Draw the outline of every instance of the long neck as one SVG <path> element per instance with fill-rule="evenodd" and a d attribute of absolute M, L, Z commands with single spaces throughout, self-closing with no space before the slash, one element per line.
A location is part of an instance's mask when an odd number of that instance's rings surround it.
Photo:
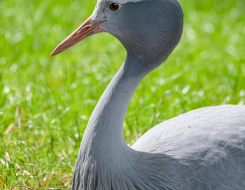
<path fill-rule="evenodd" d="M 124 63 L 106 89 L 95 108 L 90 119 L 83 138 L 77 160 L 73 176 L 73 189 L 82 189 L 86 190 L 103 189 L 111 190 L 118 189 L 118 190 L 145 189 L 168 189 L 169 183 L 174 185 L 174 182 L 166 176 L 166 173 L 173 177 L 172 171 L 175 171 L 173 166 L 176 166 L 176 162 L 162 154 L 154 154 L 145 152 L 141 152 L 131 149 L 125 142 L 123 136 L 123 124 L 130 101 L 138 85 L 145 75 L 154 69 L 148 65 L 152 65 L 142 61 L 135 56 L 128 56 Z M 156 171 L 158 171 L 159 176 L 156 176 Z"/>
<path fill-rule="evenodd" d="M 89 147 L 93 151 L 97 150 L 103 153 L 103 149 L 109 150 L 113 152 L 121 147 L 127 147 L 123 137 L 123 124 L 128 107 L 131 99 L 138 85 L 143 78 L 149 71 L 148 64 L 143 62 L 135 56 L 128 56 L 123 64 L 119 70 L 106 89 L 95 108 L 92 114 L 85 132 L 81 146 L 81 148 L 87 151 Z"/>

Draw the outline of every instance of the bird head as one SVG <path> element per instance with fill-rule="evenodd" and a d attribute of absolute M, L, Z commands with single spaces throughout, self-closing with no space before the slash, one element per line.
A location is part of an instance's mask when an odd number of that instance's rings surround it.
<path fill-rule="evenodd" d="M 91 17 L 90 17 L 76 30 L 59 45 L 57 47 L 51 54 L 51 57 L 71 47 L 86 38 L 94 34 L 102 32 L 107 32 L 111 34 L 121 41 L 128 53 L 128 54 L 135 55 L 141 58 L 150 59 L 160 63 L 166 60 L 169 55 L 178 43 L 182 35 L 183 23 L 183 13 L 178 0 L 104 0 L 99 0 Z"/>

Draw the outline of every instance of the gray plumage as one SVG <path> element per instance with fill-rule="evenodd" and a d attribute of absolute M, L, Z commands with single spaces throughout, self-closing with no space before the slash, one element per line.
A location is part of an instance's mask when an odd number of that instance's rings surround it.
<path fill-rule="evenodd" d="M 165 61 L 178 43 L 182 34 L 183 22 L 183 15 L 181 7 L 177 0 L 170 0 L 132 1 L 123 0 L 119 10 L 113 12 L 107 8 L 110 1 L 99 0 L 90 22 L 94 24 L 102 21 L 97 32 L 105 31 L 117 37 L 127 50 L 127 58 L 101 97 L 92 114 L 83 137 L 76 164 L 72 181 L 72 189 L 77 190 L 245 190 L 245 106 L 239 106 L 231 105 L 203 108 L 186 113 L 157 125 L 146 133 L 131 147 L 126 144 L 123 137 L 123 124 L 126 112 L 131 99 L 140 81 L 151 71 Z M 53 55 L 70 47 L 62 43 Z"/>

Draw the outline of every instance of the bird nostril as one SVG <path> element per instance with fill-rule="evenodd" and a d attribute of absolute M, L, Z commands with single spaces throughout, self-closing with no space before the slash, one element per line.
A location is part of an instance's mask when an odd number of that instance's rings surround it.
<path fill-rule="evenodd" d="M 85 32 L 86 31 L 90 28 L 90 26 L 87 26 L 80 28 L 76 34 L 80 34 Z"/>

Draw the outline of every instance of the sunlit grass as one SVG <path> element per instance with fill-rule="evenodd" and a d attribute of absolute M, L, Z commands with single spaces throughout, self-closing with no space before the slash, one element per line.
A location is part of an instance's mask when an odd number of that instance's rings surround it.
<path fill-rule="evenodd" d="M 0 0 L 0 164 L 0 189 L 10 189 L 14 187 L 28 187 L 33 189 L 64 188 L 70 188 L 72 173 L 81 140 L 89 118 L 92 111 L 102 93 L 124 60 L 126 52 L 117 40 L 108 34 L 99 34 L 88 39 L 69 50 L 53 58 L 48 57 L 54 47 L 82 23 L 93 11 L 96 1 L 54 1 Z M 129 107 L 124 126 L 124 136 L 127 143 L 131 144 L 141 135 L 156 124 L 180 114 L 200 107 L 224 104 L 244 104 L 245 100 L 245 45 L 245 0 L 224 1 L 207 1 L 181 0 L 185 17 L 184 33 L 181 42 L 166 62 L 144 79 L 137 90 Z"/>

